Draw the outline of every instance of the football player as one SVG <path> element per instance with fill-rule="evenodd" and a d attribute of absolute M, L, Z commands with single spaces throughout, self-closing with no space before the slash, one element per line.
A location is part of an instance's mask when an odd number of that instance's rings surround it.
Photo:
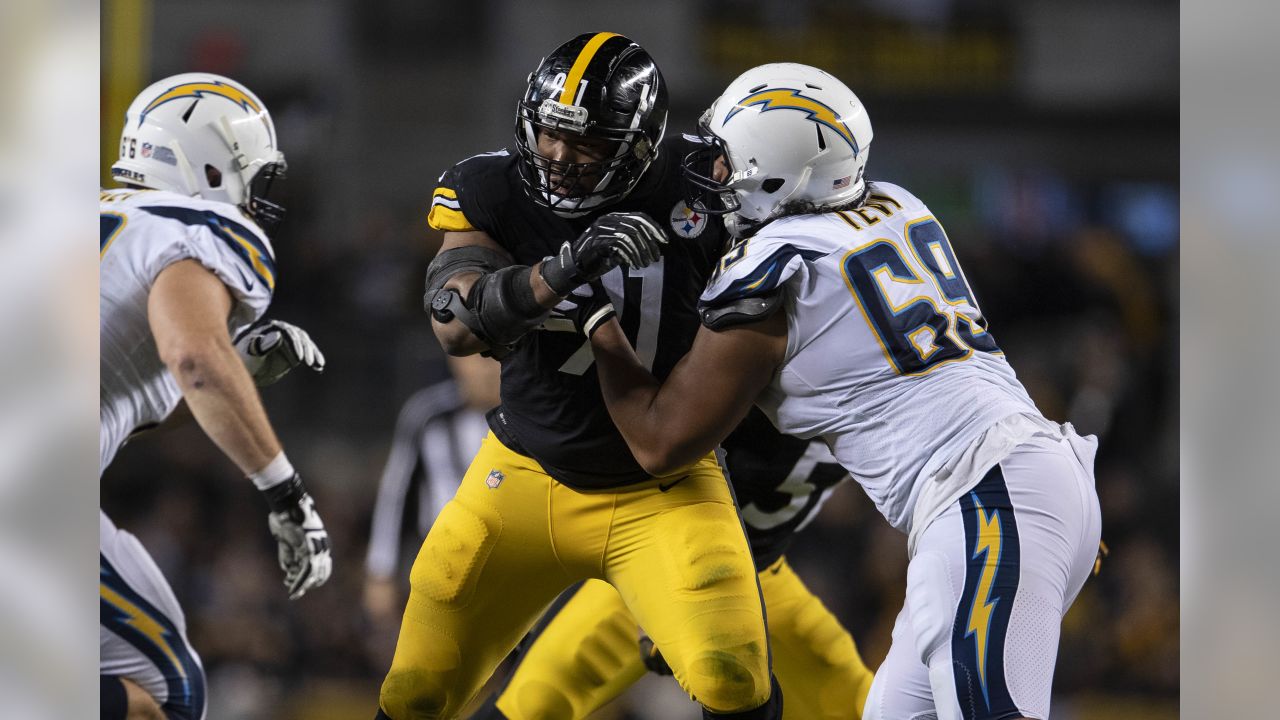
<path fill-rule="evenodd" d="M 418 545 L 443 507 L 455 493 L 471 459 L 488 429 L 484 414 L 499 403 L 499 370 L 497 361 L 474 355 L 447 357 L 451 378 L 417 391 L 404 404 L 397 419 L 393 443 L 378 485 L 367 550 L 364 607 L 375 624 L 393 630 L 402 598 L 396 580 L 404 569 L 401 557 L 402 542 L 410 538 Z M 409 502 L 416 495 L 416 503 Z"/>
<path fill-rule="evenodd" d="M 281 218 L 282 209 L 265 198 L 272 181 L 285 168 L 270 115 L 260 100 L 240 83 L 205 72 L 168 77 L 146 88 L 129 107 L 113 177 L 127 188 L 102 192 L 100 207 L 100 474 L 131 435 L 163 422 L 182 401 L 208 436 L 263 493 L 288 592 L 293 599 L 326 582 L 332 568 L 327 534 L 312 500 L 279 443 L 263 409 L 254 381 L 271 382 L 300 361 L 321 370 L 324 360 L 306 334 L 286 323 L 258 322 L 270 302 L 277 276 L 273 252 L 265 231 Z M 159 569 L 138 540 L 100 513 L 100 658 L 102 718 L 166 717 L 198 720 L 206 714 L 205 679 L 200 660 L 188 641 L 183 613 Z"/>
<path fill-rule="evenodd" d="M 784 720 L 857 720 L 873 679 L 852 638 L 831 612 L 806 587 L 787 562 L 785 553 L 795 535 L 814 517 L 831 490 L 849 477 L 821 441 L 805 441 L 779 434 L 760 411 L 753 409 L 723 443 L 724 463 L 744 521 L 766 607 L 773 666 L 785 698 Z M 648 670 L 669 675 L 671 671 L 649 637 L 642 637 L 637 653 L 637 625 L 616 591 L 604 582 L 589 580 L 526 640 L 517 666 L 506 684 L 472 720 L 540 720 L 585 718 L 624 691 Z"/>
<path fill-rule="evenodd" d="M 771 676 L 767 635 L 752 559 L 725 476 L 711 451 L 658 475 L 649 474 L 632 457 L 601 401 L 589 345 L 573 328 L 604 319 L 580 316 L 569 293 L 598 279 L 623 310 L 622 320 L 646 367 L 663 377 L 683 354 L 698 326 L 696 298 L 721 250 L 723 230 L 683 204 L 680 159 L 698 145 L 694 139 L 666 138 L 667 89 L 651 55 L 623 35 L 604 32 L 581 35 L 555 49 L 532 73 L 516 119 L 516 152 L 499 151 L 467 159 L 445 173 L 434 193 L 428 222 L 446 236 L 427 274 L 434 332 L 450 354 L 490 353 L 501 358 L 501 405 L 489 414 L 490 431 L 456 493 L 434 522 L 411 572 L 411 589 L 393 662 L 381 688 L 379 718 L 454 718 L 560 591 L 581 579 L 603 579 L 615 587 L 630 611 L 660 645 L 678 681 L 710 714 L 743 720 L 780 717 L 782 695 Z M 529 332 L 546 322 L 565 331 Z M 564 317 L 548 317 L 558 303 Z"/>
<path fill-rule="evenodd" d="M 612 319 L 598 326 L 592 340 L 601 386 L 612 417 L 643 467 L 658 476 L 697 457 L 726 436 L 754 401 L 785 434 L 823 439 L 892 525 L 909 535 L 908 588 L 887 659 L 877 672 L 865 710 L 865 718 L 1047 718 L 1061 619 L 1089 575 L 1099 542 L 1101 520 L 1092 467 L 1097 441 L 1042 417 L 992 337 L 942 226 L 923 203 L 899 186 L 863 179 L 872 132 L 865 108 L 848 88 L 826 72 L 798 64 L 772 64 L 749 70 L 733 82 L 705 114 L 701 126 L 713 143 L 714 171 L 699 175 L 697 162 L 687 163 L 705 193 L 694 208 L 724 212 L 725 226 L 741 241 L 727 253 L 701 300 L 703 325 L 685 359 L 662 381 L 649 372 Z"/>

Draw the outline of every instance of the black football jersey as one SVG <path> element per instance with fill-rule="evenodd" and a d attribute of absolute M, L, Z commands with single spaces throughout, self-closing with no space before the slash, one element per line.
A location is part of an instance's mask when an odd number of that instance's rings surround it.
<path fill-rule="evenodd" d="M 700 324 L 696 303 L 724 246 L 725 232 L 721 223 L 689 210 L 683 201 L 680 160 L 697 147 L 698 140 L 678 135 L 663 141 L 659 155 L 629 197 L 585 218 L 564 219 L 529 199 L 522 187 L 517 155 L 503 151 L 471 157 L 444 173 L 434 193 L 429 224 L 445 231 L 481 230 L 512 254 L 518 264 L 531 265 L 556 252 L 564 241 L 577 237 L 599 213 L 624 211 L 643 211 L 667 231 L 669 242 L 660 261 L 640 270 L 615 269 L 601 279 L 611 296 L 622 327 L 641 360 L 662 381 L 689 348 Z M 534 458 L 555 479 L 574 488 L 595 489 L 618 487 L 649 480 L 611 420 L 602 397 L 588 340 L 576 333 L 545 330 L 530 332 L 502 362 L 501 405 L 490 413 L 490 425 L 497 437 L 511 449 Z"/>
<path fill-rule="evenodd" d="M 781 434 L 760 410 L 754 407 L 722 445 L 724 452 L 723 462 L 735 493 L 757 568 L 764 570 L 785 553 L 794 535 L 814 517 L 831 490 L 849 476 L 820 439 L 805 440 Z"/>

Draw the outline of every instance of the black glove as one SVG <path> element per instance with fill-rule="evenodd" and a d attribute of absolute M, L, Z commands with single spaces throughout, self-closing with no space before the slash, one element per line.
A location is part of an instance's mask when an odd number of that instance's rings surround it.
<path fill-rule="evenodd" d="M 544 280 L 556 295 L 564 296 L 576 287 L 596 280 L 620 264 L 633 268 L 644 268 L 660 258 L 661 248 L 667 241 L 666 233 L 644 213 L 629 213 L 611 213 L 598 217 L 577 239 L 563 243 L 557 255 L 545 258 L 541 271 Z"/>
<path fill-rule="evenodd" d="M 598 281 L 574 288 L 553 310 L 542 326 L 549 330 L 571 330 L 588 338 L 600 327 L 617 314 L 608 294 Z"/>
<path fill-rule="evenodd" d="M 658 648 L 647 635 L 641 635 L 639 641 L 640 651 L 643 663 L 648 670 L 656 674 L 670 676 L 673 672 Z"/>
<path fill-rule="evenodd" d="M 278 544 L 278 558 L 281 568 L 285 573 L 284 583 L 291 599 L 298 599 L 310 589 L 325 584 L 332 571 L 332 561 L 328 534 L 315 508 L 315 503 L 303 486 L 300 478 L 296 474 L 292 479 L 263 491 L 270 510 L 269 527 Z"/>

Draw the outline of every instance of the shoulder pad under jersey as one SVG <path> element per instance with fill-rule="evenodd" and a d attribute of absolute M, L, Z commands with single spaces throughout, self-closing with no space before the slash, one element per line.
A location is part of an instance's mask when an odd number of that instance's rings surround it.
<path fill-rule="evenodd" d="M 781 290 L 777 290 L 769 294 L 761 296 L 755 296 L 732 300 L 716 306 L 705 306 L 700 309 L 700 317 L 704 326 L 715 331 L 762 320 L 773 314 L 781 304 Z"/>

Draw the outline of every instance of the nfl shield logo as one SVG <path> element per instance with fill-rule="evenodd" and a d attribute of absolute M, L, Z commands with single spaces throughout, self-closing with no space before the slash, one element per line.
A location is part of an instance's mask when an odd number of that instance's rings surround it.
<path fill-rule="evenodd" d="M 491 470 L 486 480 L 486 485 L 491 489 L 497 489 L 501 484 L 505 478 L 504 474 L 500 471 L 495 469 L 496 470 Z"/>

